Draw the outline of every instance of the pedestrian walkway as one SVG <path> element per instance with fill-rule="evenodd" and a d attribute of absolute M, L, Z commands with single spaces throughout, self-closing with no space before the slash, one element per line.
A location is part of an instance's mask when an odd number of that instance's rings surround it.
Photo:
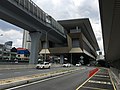
<path fill-rule="evenodd" d="M 113 81 L 112 81 L 110 76 L 109 73 L 108 69 L 101 69 L 89 79 L 88 78 L 87 82 L 82 85 L 80 89 L 79 87 L 79 90 L 116 90 L 114 86 Z"/>

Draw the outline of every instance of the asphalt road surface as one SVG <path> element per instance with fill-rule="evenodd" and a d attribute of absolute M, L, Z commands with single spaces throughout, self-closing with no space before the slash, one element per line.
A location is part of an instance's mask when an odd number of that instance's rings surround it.
<path fill-rule="evenodd" d="M 3 79 L 16 77 L 28 75 L 34 74 L 45 73 L 58 70 L 61 69 L 68 69 L 70 68 L 56 67 L 52 67 L 49 69 L 34 69 L 36 68 L 29 69 L 25 69 L 11 70 L 1 70 L 0 73 L 0 79 Z M 72 68 L 72 67 L 71 66 L 71 68 Z"/>
<path fill-rule="evenodd" d="M 88 74 L 89 70 L 93 69 L 89 67 L 89 68 L 82 69 L 73 73 L 69 74 L 67 74 L 60 76 L 56 77 L 52 77 L 48 79 L 45 79 L 41 81 L 39 81 L 32 83 L 17 87 L 15 87 L 7 90 L 76 90 L 76 88 L 80 85 L 88 78 Z"/>

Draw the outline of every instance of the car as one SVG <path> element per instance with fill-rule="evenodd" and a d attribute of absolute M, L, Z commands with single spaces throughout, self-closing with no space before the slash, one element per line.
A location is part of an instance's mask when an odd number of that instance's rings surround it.
<path fill-rule="evenodd" d="M 40 63 L 36 65 L 36 69 L 43 69 L 48 68 L 48 70 L 51 66 L 52 65 L 48 62 L 40 62 Z"/>
<path fill-rule="evenodd" d="M 70 63 L 67 63 L 63 64 L 63 67 L 71 67 L 71 64 Z"/>
<path fill-rule="evenodd" d="M 88 68 L 90 65 L 91 64 L 87 64 Z"/>
<path fill-rule="evenodd" d="M 77 67 L 81 66 L 81 63 L 77 63 L 76 66 Z"/>

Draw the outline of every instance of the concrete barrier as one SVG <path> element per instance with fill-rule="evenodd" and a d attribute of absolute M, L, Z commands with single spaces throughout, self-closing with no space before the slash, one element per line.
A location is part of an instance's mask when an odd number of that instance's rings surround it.
<path fill-rule="evenodd" d="M 1 84 L 0 86 L 0 90 L 6 89 L 12 87 L 25 84 L 37 81 L 42 80 L 48 78 L 57 76 L 65 74 L 74 72 L 78 70 L 79 69 L 70 69 L 72 70 L 67 70 L 54 73 L 44 74 L 46 75 L 35 77 L 35 75 L 31 75 L 31 78 L 29 75 L 27 80 L 27 78 L 23 80 L 19 80 L 14 82 L 13 80 L 13 82 L 9 82 L 5 84 Z M 37 74 L 36 73 L 36 75 L 37 75 Z"/>
<path fill-rule="evenodd" d="M 36 66 L 34 65 L 0 65 L 0 70 L 6 70 L 15 69 L 19 69 L 30 68 L 34 68 Z"/>
<path fill-rule="evenodd" d="M 35 68 L 36 65 L 14 65 L 10 64 L 12 65 L 0 65 L 0 70 L 4 70 L 17 69 L 24 69 L 31 68 Z M 51 67 L 61 67 L 63 65 L 59 64 L 52 64 Z"/>

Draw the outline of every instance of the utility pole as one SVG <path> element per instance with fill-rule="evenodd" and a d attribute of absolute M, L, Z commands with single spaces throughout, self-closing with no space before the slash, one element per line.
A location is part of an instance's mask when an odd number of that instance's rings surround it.
<path fill-rule="evenodd" d="M 46 35 L 45 40 L 46 43 L 45 48 L 45 61 L 47 59 L 46 55 L 46 51 L 48 46 L 47 43 L 48 45 L 47 41 L 48 43 L 48 32 L 52 31 L 52 29 L 48 30 L 50 31 L 46 31 Z"/>

